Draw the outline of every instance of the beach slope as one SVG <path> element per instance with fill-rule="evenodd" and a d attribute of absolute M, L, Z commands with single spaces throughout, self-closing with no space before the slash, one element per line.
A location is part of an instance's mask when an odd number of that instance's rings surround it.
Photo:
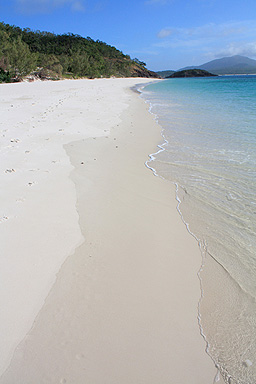
<path fill-rule="evenodd" d="M 174 186 L 153 174 L 144 164 L 150 153 L 156 152 L 158 143 L 162 141 L 160 128 L 148 111 L 148 107 L 130 87 L 147 79 L 101 79 L 29 84 L 5 85 L 0 94 L 6 118 L 1 127 L 3 138 L 1 180 L 4 184 L 1 224 L 5 255 L 1 262 L 1 306 L 7 310 L 1 313 L 1 366 L 3 374 L 0 379 L 1 384 L 69 383 L 74 384 L 135 384 L 149 383 L 212 384 L 217 370 L 205 351 L 206 345 L 200 334 L 197 317 L 198 302 L 201 294 L 197 273 L 201 264 L 201 255 L 195 239 L 188 233 L 177 212 Z"/>

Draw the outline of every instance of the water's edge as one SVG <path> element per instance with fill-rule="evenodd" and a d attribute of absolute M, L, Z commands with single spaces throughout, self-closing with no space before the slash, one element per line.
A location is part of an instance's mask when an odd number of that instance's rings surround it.
<path fill-rule="evenodd" d="M 213 362 L 217 370 L 217 372 L 213 380 L 213 384 L 219 382 L 221 373 L 218 364 L 214 360 L 209 351 L 209 343 L 203 330 L 201 319 L 200 307 L 203 297 L 203 284 L 202 279 L 200 275 L 204 267 L 205 254 L 207 250 L 206 244 L 201 242 L 199 238 L 190 230 L 189 223 L 186 222 L 184 218 L 180 207 L 181 205 L 181 201 L 179 197 L 179 183 L 173 181 L 172 183 L 175 185 L 175 196 L 177 203 L 176 208 L 182 221 L 186 228 L 189 234 L 195 239 L 198 244 L 200 250 L 201 256 L 201 264 L 197 274 L 199 281 L 201 294 L 198 300 L 197 312 L 197 316 L 199 331 L 205 342 L 205 351 L 209 357 Z M 168 141 L 164 135 L 164 128 L 161 127 L 161 135 L 163 139 L 163 143 L 159 144 L 158 145 L 159 150 L 155 152 L 148 155 L 150 159 L 145 162 L 145 166 L 153 172 L 154 176 L 158 177 L 164 180 L 166 180 L 164 177 L 158 174 L 156 169 L 150 164 L 155 160 L 157 155 L 162 152 L 165 151 L 165 147 L 168 143 Z M 152 106 L 150 102 L 145 99 L 143 99 L 148 105 L 148 109 L 150 114 L 152 114 L 156 122 L 160 126 L 157 115 L 152 112 Z M 141 86 L 140 84 L 133 88 L 133 91 L 139 93 L 142 99 L 143 89 L 151 83 Z M 220 263 L 213 258 L 218 264 Z M 219 265 L 224 268 L 221 264 Z"/>
<path fill-rule="evenodd" d="M 256 380 L 256 332 L 255 259 L 254 255 L 255 243 L 253 236 L 255 225 L 253 214 L 254 194 L 252 186 L 253 178 L 256 174 L 255 159 L 252 149 L 255 144 L 254 130 L 249 131 L 256 117 L 252 102 L 247 104 L 247 94 L 256 97 L 253 86 L 255 80 L 248 85 L 248 80 L 238 83 L 221 79 L 213 86 L 208 82 L 180 83 L 173 83 L 168 89 L 168 83 L 158 84 L 150 88 L 153 92 L 148 91 L 145 84 L 136 87 L 142 98 L 148 105 L 149 111 L 162 129 L 163 141 L 156 152 L 149 155 L 149 159 L 145 164 L 155 175 L 175 185 L 176 189 L 177 210 L 190 235 L 194 237 L 200 249 L 202 260 L 198 275 L 200 283 L 201 293 L 198 304 L 198 321 L 200 332 L 206 344 L 206 352 L 219 370 L 214 382 L 224 379 L 227 384 L 254 384 Z M 224 94 L 222 116 L 216 113 Z M 197 95 L 200 90 L 206 92 L 206 104 L 201 96 L 197 99 Z M 238 134 L 241 130 L 246 134 L 238 142 Z M 237 112 L 230 109 L 231 101 L 237 106 Z M 252 207 L 247 216 L 243 214 L 252 203 Z M 214 90 L 220 99 L 211 97 Z M 227 184 L 221 184 L 222 180 L 227 180 Z M 242 198 L 246 199 L 240 204 Z M 246 166 L 239 168 L 241 164 Z M 187 103 L 192 100 L 192 104 Z"/>

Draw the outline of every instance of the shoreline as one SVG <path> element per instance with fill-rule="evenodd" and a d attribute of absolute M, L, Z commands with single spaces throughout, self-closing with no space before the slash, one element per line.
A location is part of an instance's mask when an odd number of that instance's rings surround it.
<path fill-rule="evenodd" d="M 144 165 L 147 155 L 153 152 L 161 138 L 160 128 L 148 111 L 148 105 L 128 88 L 128 80 L 116 79 L 107 82 L 108 88 L 119 83 L 117 90 L 112 92 L 113 103 L 120 102 L 118 113 L 113 116 L 116 104 L 109 111 L 109 90 L 95 91 L 91 106 L 94 110 L 94 118 L 87 116 L 84 121 L 87 125 L 92 125 L 91 135 L 78 135 L 64 144 L 72 165 L 71 179 L 76 191 L 80 235 L 84 240 L 62 264 L 54 284 L 30 331 L 19 345 L 6 372 L 0 379 L 0 383 L 25 383 L 43 382 L 47 376 L 47 383 L 68 382 L 116 383 L 169 382 L 170 378 L 176 382 L 202 384 L 213 382 L 216 370 L 212 362 L 205 352 L 205 345 L 197 324 L 197 305 L 201 294 L 197 274 L 200 267 L 201 256 L 198 246 L 186 230 L 176 209 L 175 192 L 167 182 L 155 177 Z M 70 111 L 71 99 L 57 119 L 63 123 Z M 76 121 L 74 128 L 82 129 L 81 121 Z M 99 80 L 95 89 L 103 83 Z M 133 79 L 134 85 L 141 80 Z M 80 98 L 77 90 L 76 102 Z"/>
<path fill-rule="evenodd" d="M 195 84 L 195 88 L 189 84 L 184 88 L 183 84 L 178 84 L 176 89 L 169 83 L 160 83 L 146 88 L 145 97 L 154 105 L 153 110 L 159 117 L 164 129 L 164 133 L 169 141 L 166 152 L 159 154 L 154 166 L 163 177 L 180 185 L 178 194 L 182 203 L 180 207 L 185 219 L 189 224 L 191 231 L 200 239 L 204 249 L 202 270 L 200 274 L 202 282 L 202 299 L 199 306 L 200 322 L 203 335 L 207 343 L 207 352 L 218 367 L 225 381 L 232 380 L 253 382 L 255 374 L 255 345 L 254 341 L 255 329 L 255 286 L 253 282 L 254 261 L 252 252 L 255 247 L 255 239 L 252 234 L 255 221 L 253 216 L 254 204 L 253 185 L 245 170 L 255 166 L 255 158 L 252 150 L 255 139 L 253 135 L 253 90 L 254 80 L 241 79 L 233 82 L 223 78 L 222 84 Z M 248 129 L 244 132 L 245 117 L 242 112 L 246 107 L 248 111 L 246 122 Z M 229 90 L 230 99 L 226 100 L 224 90 Z M 235 111 L 234 104 L 241 106 Z M 217 99 L 216 94 L 223 95 Z M 247 140 L 249 135 L 252 141 Z M 231 124 L 230 116 L 233 116 Z"/>
<path fill-rule="evenodd" d="M 209 342 L 204 332 L 204 328 L 202 322 L 202 318 L 210 316 L 209 312 L 211 309 L 208 305 L 208 309 L 204 310 L 204 313 L 201 313 L 201 309 L 204 296 L 203 280 L 201 275 L 205 273 L 205 269 L 206 253 L 204 248 L 200 240 L 190 229 L 189 223 L 186 222 L 183 216 L 180 206 L 182 202 L 179 196 L 179 184 L 173 181 L 169 181 L 169 183 L 175 186 L 175 198 L 177 202 L 176 208 L 181 220 L 190 236 L 194 238 L 197 244 L 201 254 L 201 264 L 197 274 L 200 286 L 200 297 L 198 301 L 198 311 L 197 315 L 198 323 L 199 330 L 201 335 L 204 340 L 206 346 L 205 350 L 207 354 L 217 368 L 217 372 L 214 378 L 214 383 L 217 382 L 220 384 L 224 384 L 224 379 L 220 371 L 220 367 L 216 365 L 214 360 L 209 351 Z M 139 87 L 138 84 L 139 94 L 141 95 L 141 99 L 148 105 L 148 110 L 150 114 L 152 114 L 157 125 L 161 126 L 161 136 L 163 141 L 157 145 L 158 150 L 155 152 L 148 155 L 149 159 L 145 163 L 146 167 L 153 172 L 154 176 L 158 177 L 166 181 L 168 181 L 162 175 L 158 174 L 157 169 L 149 164 L 157 159 L 157 155 L 162 152 L 166 150 L 165 146 L 168 145 L 169 141 L 165 136 L 165 130 L 159 123 L 159 116 L 155 113 L 152 112 L 153 104 L 145 97 L 143 97 L 143 88 L 147 86 L 147 85 Z M 214 292 L 213 288 L 208 292 Z M 211 280 L 209 277 L 209 281 Z"/>

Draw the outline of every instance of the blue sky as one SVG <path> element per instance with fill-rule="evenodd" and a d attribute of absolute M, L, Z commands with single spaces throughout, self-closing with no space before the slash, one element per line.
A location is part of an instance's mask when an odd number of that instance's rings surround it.
<path fill-rule="evenodd" d="M 13 25 L 34 30 L 49 31 L 58 34 L 71 32 L 85 37 L 89 36 L 95 40 L 99 39 L 116 47 L 133 58 L 137 57 L 141 60 L 146 62 L 149 69 L 155 70 L 176 69 L 191 65 L 199 65 L 216 58 L 239 54 L 256 59 L 256 0 L 131 0 L 11 0 L 0 0 L 0 21 Z"/>

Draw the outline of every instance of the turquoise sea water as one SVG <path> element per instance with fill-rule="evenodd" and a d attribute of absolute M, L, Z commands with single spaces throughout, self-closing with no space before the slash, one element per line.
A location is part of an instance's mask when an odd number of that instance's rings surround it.
<path fill-rule="evenodd" d="M 227 383 L 256 384 L 256 199 L 256 76 L 222 76 L 224 77 L 204 78 L 171 79 L 148 85 L 142 92 L 142 97 L 150 103 L 150 107 L 163 129 L 163 135 L 165 139 L 164 150 L 155 155 L 150 165 L 156 170 L 157 174 L 175 183 L 177 187 L 177 197 L 180 202 L 179 209 L 185 222 L 201 244 L 203 264 L 199 277 L 202 285 L 202 297 L 199 307 L 199 324 L 207 345 L 207 351 L 218 367 Z"/>

